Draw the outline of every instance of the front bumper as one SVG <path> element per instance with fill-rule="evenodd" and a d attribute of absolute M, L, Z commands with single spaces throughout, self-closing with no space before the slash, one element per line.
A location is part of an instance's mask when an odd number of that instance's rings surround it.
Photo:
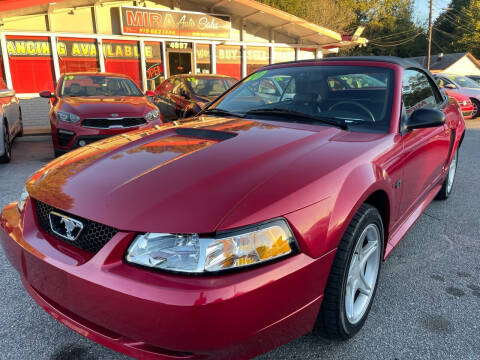
<path fill-rule="evenodd" d="M 85 127 L 79 124 L 61 122 L 51 119 L 51 132 L 54 149 L 59 152 L 66 152 L 91 143 L 97 141 L 113 136 L 128 132 L 137 130 L 142 127 L 163 123 L 159 120 L 148 122 L 140 126 L 124 128 L 110 128 L 112 129 L 91 128 Z"/>
<path fill-rule="evenodd" d="M 122 257 L 135 234 L 121 231 L 96 254 L 88 256 L 43 232 L 38 227 L 32 202 L 28 201 L 22 217 L 13 203 L 4 208 L 0 220 L 0 239 L 9 260 L 19 273 L 25 287 L 38 304 L 59 321 L 88 338 L 113 349 L 139 359 L 198 359 L 213 358 L 244 359 L 257 355 L 309 332 L 312 328 L 321 304 L 322 294 L 333 258 L 334 251 L 317 260 L 301 254 L 259 268 L 216 276 L 184 276 L 148 271 L 123 263 Z"/>

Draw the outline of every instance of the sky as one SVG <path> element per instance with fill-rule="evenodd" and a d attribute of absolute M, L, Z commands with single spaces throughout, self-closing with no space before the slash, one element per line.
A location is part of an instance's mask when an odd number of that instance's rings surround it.
<path fill-rule="evenodd" d="M 429 0 L 415 0 L 416 19 L 421 23 L 428 21 L 429 7 Z M 434 9 L 434 19 L 442 12 L 442 8 L 447 8 L 451 0 L 432 0 L 434 1 L 433 5 Z"/>

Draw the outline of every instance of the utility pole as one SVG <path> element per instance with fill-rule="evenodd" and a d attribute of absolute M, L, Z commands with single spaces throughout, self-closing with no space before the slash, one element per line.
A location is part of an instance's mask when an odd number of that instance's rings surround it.
<path fill-rule="evenodd" d="M 430 70 L 431 56 L 432 33 L 432 29 L 433 23 L 432 25 L 433 11 L 433 0 L 430 0 L 429 2 L 430 6 L 429 17 L 429 25 L 428 44 L 427 63 L 427 70 Z"/>

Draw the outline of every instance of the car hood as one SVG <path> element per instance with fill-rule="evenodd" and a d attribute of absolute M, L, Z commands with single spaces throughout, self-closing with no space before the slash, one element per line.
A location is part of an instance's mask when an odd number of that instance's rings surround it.
<path fill-rule="evenodd" d="M 57 108 L 60 110 L 74 113 L 83 118 L 94 117 L 113 117 L 136 116 L 141 116 L 156 108 L 144 97 L 67 97 L 61 98 Z M 116 116 L 111 114 L 117 114 Z"/>
<path fill-rule="evenodd" d="M 254 190 L 273 177 L 282 176 L 282 171 L 307 154 L 330 143 L 338 143 L 338 136 L 345 132 L 336 128 L 310 125 L 304 126 L 284 123 L 226 118 L 199 117 L 176 125 L 171 123 L 160 126 L 154 126 L 107 139 L 76 150 L 48 164 L 31 177 L 27 184 L 28 193 L 34 198 L 70 213 L 124 230 L 135 231 L 181 233 L 212 233 L 227 215 Z"/>

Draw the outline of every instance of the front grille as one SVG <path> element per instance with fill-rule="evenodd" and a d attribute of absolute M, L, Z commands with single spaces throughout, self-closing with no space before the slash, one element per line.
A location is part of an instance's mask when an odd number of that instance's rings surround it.
<path fill-rule="evenodd" d="M 106 129 L 113 128 L 117 127 L 124 128 L 136 127 L 146 123 L 146 120 L 143 118 L 122 118 L 114 119 L 100 118 L 98 119 L 86 119 L 82 121 L 82 126 L 91 128 Z"/>
<path fill-rule="evenodd" d="M 37 218 L 41 228 L 48 233 L 58 239 L 88 252 L 95 253 L 99 251 L 118 231 L 117 229 L 70 214 L 39 201 L 35 201 Z M 74 241 L 67 240 L 56 235 L 52 230 L 50 224 L 49 215 L 52 210 L 75 219 L 83 223 L 84 227 L 78 238 Z"/>

